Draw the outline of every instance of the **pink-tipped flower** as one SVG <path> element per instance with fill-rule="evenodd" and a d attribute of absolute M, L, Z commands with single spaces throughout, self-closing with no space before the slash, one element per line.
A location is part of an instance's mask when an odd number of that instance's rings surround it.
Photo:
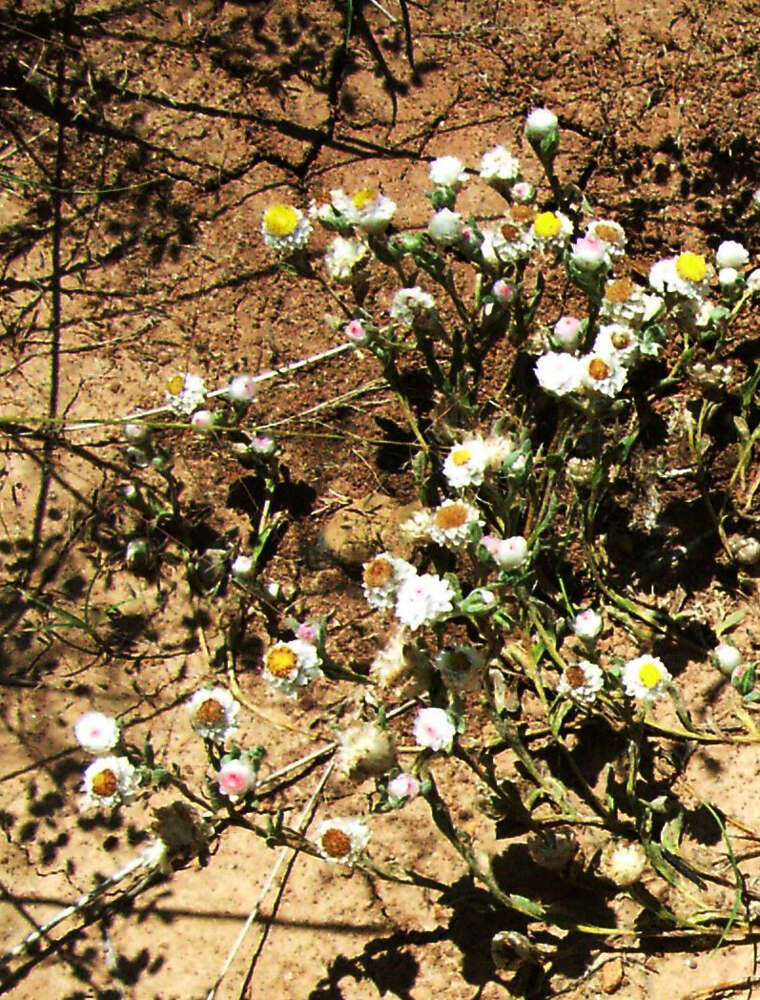
<path fill-rule="evenodd" d="M 574 316 L 568 315 L 563 315 L 555 324 L 553 330 L 553 340 L 563 349 L 571 351 L 577 347 L 580 337 L 582 325 L 582 321 Z"/>
<path fill-rule="evenodd" d="M 388 782 L 387 788 L 388 796 L 394 799 L 412 801 L 419 794 L 421 786 L 419 781 L 413 774 L 406 772 L 401 772 Z"/>
<path fill-rule="evenodd" d="M 596 272 L 603 269 L 609 269 L 610 261 L 606 243 L 594 236 L 587 236 L 579 239 L 573 244 L 570 255 L 571 263 L 581 270 L 591 272 Z"/>
<path fill-rule="evenodd" d="M 195 412 L 190 419 L 190 425 L 194 430 L 205 433 L 213 429 L 214 423 L 214 416 L 211 411 L 203 409 Z"/>
<path fill-rule="evenodd" d="M 249 446 L 249 450 L 257 454 L 267 456 L 273 454 L 276 449 L 276 441 L 267 435 L 253 435 L 250 439 Z"/>
<path fill-rule="evenodd" d="M 712 651 L 712 658 L 714 663 L 722 673 L 730 677 L 734 670 L 741 665 L 742 659 L 741 653 L 738 648 L 729 643 L 722 642 Z"/>
<path fill-rule="evenodd" d="M 528 555 L 528 544 L 523 536 L 514 536 L 505 540 L 492 535 L 484 535 L 480 541 L 500 568 L 506 570 L 514 570 L 524 563 Z"/>
<path fill-rule="evenodd" d="M 235 802 L 244 797 L 255 785 L 256 776 L 250 764 L 242 759 L 233 759 L 225 762 L 221 765 L 217 778 L 220 792 L 229 797 L 231 801 Z"/>
<path fill-rule="evenodd" d="M 353 319 L 348 323 L 344 329 L 344 334 L 347 340 L 355 346 L 360 346 L 367 343 L 369 339 L 369 332 L 359 319 Z"/>
<path fill-rule="evenodd" d="M 256 399 L 256 381 L 252 375 L 244 374 L 236 377 L 231 381 L 228 387 L 227 392 L 229 399 L 235 402 L 247 403 Z"/>
<path fill-rule="evenodd" d="M 320 629 L 318 624 L 314 622 L 305 622 L 298 625 L 296 633 L 297 638 L 309 643 L 314 644 L 318 641 Z"/>
<path fill-rule="evenodd" d="M 573 632 L 581 639 L 590 641 L 596 639 L 602 630 L 603 622 L 601 615 L 593 609 L 590 608 L 580 613 L 574 618 L 572 625 Z"/>
<path fill-rule="evenodd" d="M 515 295 L 515 287 L 511 284 L 503 279 L 498 279 L 493 285 L 491 291 L 493 296 L 502 304 L 507 304 L 512 301 Z"/>
<path fill-rule="evenodd" d="M 111 750 L 119 743 L 120 735 L 119 723 L 113 718 L 97 711 L 91 711 L 83 714 L 78 720 L 74 727 L 74 734 L 80 746 L 89 753 L 99 755 Z"/>
<path fill-rule="evenodd" d="M 414 726 L 414 737 L 417 744 L 422 747 L 431 749 L 435 751 L 443 750 L 450 751 L 456 732 L 456 728 L 450 717 L 443 709 L 435 707 L 421 709 L 418 713 Z"/>
<path fill-rule="evenodd" d="M 536 194 L 536 190 L 533 184 L 526 181 L 520 181 L 511 186 L 510 192 L 510 196 L 513 202 L 520 204 L 528 204 L 534 201 Z"/>

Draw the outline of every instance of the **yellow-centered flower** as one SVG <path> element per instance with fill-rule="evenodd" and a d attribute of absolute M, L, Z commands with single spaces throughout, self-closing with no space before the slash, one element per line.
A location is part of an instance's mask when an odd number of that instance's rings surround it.
<path fill-rule="evenodd" d="M 285 237 L 294 233 L 301 218 L 299 211 L 292 206 L 282 203 L 275 203 L 266 210 L 264 216 L 264 225 L 267 232 L 274 236 Z"/>
<path fill-rule="evenodd" d="M 377 190 L 370 188 L 363 188 L 356 192 L 352 198 L 352 203 L 357 210 L 361 210 L 376 200 L 377 196 Z"/>
<path fill-rule="evenodd" d="M 707 272 L 707 264 L 704 256 L 690 252 L 684 252 L 676 258 L 675 266 L 679 277 L 687 281 L 694 283 L 704 280 Z"/>
<path fill-rule="evenodd" d="M 639 679 L 644 686 L 649 689 L 654 689 L 660 683 L 663 678 L 662 672 L 654 662 L 648 661 L 643 664 L 639 669 Z"/>
<path fill-rule="evenodd" d="M 533 228 L 536 236 L 542 239 L 549 239 L 558 235 L 560 231 L 561 225 L 560 220 L 556 214 L 552 212 L 543 212 L 536 216 L 533 224 Z"/>

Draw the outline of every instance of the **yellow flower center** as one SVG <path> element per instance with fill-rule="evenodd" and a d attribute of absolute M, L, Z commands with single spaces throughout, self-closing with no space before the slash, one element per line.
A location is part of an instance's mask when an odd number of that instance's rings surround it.
<path fill-rule="evenodd" d="M 452 450 L 451 457 L 453 464 L 457 466 L 462 466 L 467 464 L 471 460 L 472 456 L 470 449 L 463 447 Z"/>
<path fill-rule="evenodd" d="M 270 235 L 283 237 L 293 234 L 300 220 L 300 214 L 298 210 L 288 204 L 277 203 L 270 206 L 264 214 L 264 221 L 265 229 Z"/>
<path fill-rule="evenodd" d="M 628 301 L 631 297 L 635 289 L 634 283 L 628 278 L 622 278 L 613 281 L 608 284 L 605 291 L 605 298 L 612 303 L 622 303 Z"/>
<path fill-rule="evenodd" d="M 605 224 L 601 224 L 594 227 L 593 235 L 599 239 L 607 243 L 616 244 L 620 241 L 620 233 L 615 227 Z"/>
<path fill-rule="evenodd" d="M 560 232 L 561 225 L 559 217 L 554 212 L 545 212 L 537 215 L 533 225 L 535 234 L 540 238 L 546 239 L 554 237 Z"/>
<path fill-rule="evenodd" d="M 118 789 L 118 781 L 116 776 L 111 769 L 105 768 L 92 777 L 91 787 L 93 792 L 97 795 L 105 798 L 114 795 Z"/>
<path fill-rule="evenodd" d="M 676 259 L 675 267 L 678 274 L 681 278 L 690 282 L 697 282 L 701 281 L 705 278 L 707 271 L 707 265 L 704 256 L 690 252 L 686 252 L 679 255 Z"/>
<path fill-rule="evenodd" d="M 363 188 L 356 192 L 352 199 L 352 203 L 357 210 L 361 210 L 376 200 L 377 196 L 377 191 L 371 188 Z"/>
<path fill-rule="evenodd" d="M 595 380 L 601 381 L 608 377 L 611 373 L 611 370 L 603 359 L 596 357 L 589 363 L 588 370 L 590 376 Z"/>
<path fill-rule="evenodd" d="M 286 646 L 279 646 L 270 649 L 265 658 L 265 665 L 268 672 L 275 677 L 286 678 L 290 675 L 297 666 L 297 657 L 294 651 Z"/>
<path fill-rule="evenodd" d="M 468 517 L 467 509 L 462 505 L 454 503 L 441 508 L 436 512 L 435 519 L 436 525 L 443 531 L 449 530 L 461 527 L 467 523 Z"/>
<path fill-rule="evenodd" d="M 390 582 L 393 578 L 394 572 L 392 563 L 386 558 L 381 556 L 376 558 L 366 565 L 363 575 L 364 584 L 369 588 L 382 586 Z"/>
<path fill-rule="evenodd" d="M 325 854 L 333 858 L 343 858 L 350 854 L 352 845 L 349 836 L 342 831 L 334 828 L 326 830 L 321 839 L 321 845 Z"/>
<path fill-rule="evenodd" d="M 619 350 L 629 347 L 632 343 L 631 337 L 625 330 L 616 330 L 611 337 L 611 341 L 614 347 Z"/>
<path fill-rule="evenodd" d="M 639 679 L 644 686 L 650 690 L 656 687 L 662 679 L 662 675 L 659 667 L 654 662 L 650 661 L 642 665 L 639 670 Z"/>
<path fill-rule="evenodd" d="M 167 391 L 172 395 L 178 395 L 183 391 L 185 382 L 184 376 L 176 375 L 170 378 L 167 382 Z"/>

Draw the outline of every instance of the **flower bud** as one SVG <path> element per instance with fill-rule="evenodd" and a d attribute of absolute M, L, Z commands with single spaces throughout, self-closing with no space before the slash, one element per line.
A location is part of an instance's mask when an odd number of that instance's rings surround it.
<path fill-rule="evenodd" d="M 563 315 L 554 325 L 552 338 L 558 346 L 567 351 L 571 351 L 577 347 L 581 336 L 583 324 L 581 320 L 569 315 Z"/>
<path fill-rule="evenodd" d="M 639 843 L 621 840 L 612 842 L 605 850 L 602 857 L 602 870 L 604 875 L 621 888 L 629 888 L 639 881 L 646 867 L 647 860 L 645 852 Z"/>
<path fill-rule="evenodd" d="M 129 542 L 125 551 L 125 564 L 129 570 L 137 574 L 147 574 L 154 568 L 156 560 L 156 554 L 152 545 L 147 539 L 139 538 Z"/>
<path fill-rule="evenodd" d="M 740 666 L 742 659 L 741 653 L 733 644 L 722 642 L 712 652 L 712 659 L 714 664 L 721 672 L 730 677 L 735 669 Z"/>
<path fill-rule="evenodd" d="M 443 208 L 432 217 L 428 227 L 428 234 L 435 244 L 441 247 L 453 246 L 459 240 L 462 234 L 463 222 L 460 214 L 451 211 L 447 208 Z"/>
<path fill-rule="evenodd" d="M 746 566 L 750 566 L 754 565 L 760 561 L 760 541 L 754 537 L 748 536 L 733 535 L 728 540 L 729 549 L 734 559 L 740 564 Z"/>
<path fill-rule="evenodd" d="M 244 374 L 235 377 L 230 383 L 227 389 L 228 398 L 233 402 L 242 403 L 248 403 L 256 399 L 256 380 L 250 375 Z"/>

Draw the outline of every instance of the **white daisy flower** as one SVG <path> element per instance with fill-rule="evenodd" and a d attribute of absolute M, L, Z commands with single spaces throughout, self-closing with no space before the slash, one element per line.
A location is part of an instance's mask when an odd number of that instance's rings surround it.
<path fill-rule="evenodd" d="M 626 237 L 624 229 L 616 221 L 604 219 L 591 221 L 587 226 L 586 234 L 603 242 L 606 246 L 609 256 L 613 261 L 625 255 Z"/>
<path fill-rule="evenodd" d="M 269 648 L 264 657 L 262 676 L 268 683 L 280 690 L 289 697 L 295 697 L 297 687 L 305 686 L 321 673 L 319 653 L 313 644 L 300 639 L 294 639 L 287 642 L 279 642 Z"/>
<path fill-rule="evenodd" d="M 314 831 L 314 841 L 322 857 L 330 863 L 353 864 L 364 850 L 369 842 L 371 834 L 368 826 L 361 818 L 351 817 L 335 817 L 321 822 Z"/>
<path fill-rule="evenodd" d="M 414 327 L 416 319 L 427 324 L 435 317 L 435 300 L 429 293 L 422 291 L 418 286 L 402 289 L 395 293 L 390 308 L 390 318 L 406 327 Z"/>
<path fill-rule="evenodd" d="M 439 247 L 447 247 L 456 244 L 462 236 L 464 224 L 460 213 L 453 212 L 447 208 L 443 208 L 435 213 L 430 222 L 427 231 L 432 241 Z"/>
<path fill-rule="evenodd" d="M 661 296 L 646 292 L 638 287 L 628 278 L 621 278 L 607 282 L 601 307 L 600 314 L 602 320 L 631 326 L 637 329 L 655 319 L 665 306 Z"/>
<path fill-rule="evenodd" d="M 467 175 L 463 163 L 456 156 L 447 155 L 434 159 L 430 165 L 429 175 L 434 184 L 441 187 L 447 187 L 456 191 L 467 181 Z"/>
<path fill-rule="evenodd" d="M 349 282 L 356 267 L 368 254 L 368 246 L 360 239 L 354 237 L 348 238 L 336 236 L 326 251 L 324 259 L 326 269 L 330 278 L 335 281 L 342 282 Z"/>
<path fill-rule="evenodd" d="M 639 341 L 633 329 L 625 325 L 619 324 L 605 324 L 600 327 L 593 345 L 592 354 L 604 357 L 612 357 L 622 365 L 628 367 L 635 363 L 639 356 Z"/>
<path fill-rule="evenodd" d="M 113 718 L 97 711 L 91 711 L 83 714 L 74 725 L 74 734 L 80 746 L 89 753 L 98 755 L 113 749 L 120 741 L 120 727 L 118 722 Z"/>
<path fill-rule="evenodd" d="M 627 662 L 623 668 L 622 680 L 625 692 L 628 696 L 647 702 L 653 701 L 664 693 L 668 683 L 671 679 L 671 675 L 660 658 L 646 655 L 642 655 Z"/>
<path fill-rule="evenodd" d="M 445 750 L 450 752 L 456 732 L 456 727 L 447 712 L 440 708 L 434 707 L 419 709 L 414 725 L 414 737 L 418 746 L 436 751 Z"/>
<path fill-rule="evenodd" d="M 221 745 L 237 728 L 236 721 L 240 706 L 228 690 L 218 687 L 216 688 L 205 688 L 195 692 L 187 704 L 191 726 L 199 736 Z"/>
<path fill-rule="evenodd" d="M 498 190 L 502 191 L 519 179 L 521 171 L 519 161 L 504 147 L 499 145 L 483 154 L 480 166 L 480 176 L 485 182 Z"/>
<path fill-rule="evenodd" d="M 561 212 L 546 211 L 538 214 L 534 217 L 531 233 L 537 249 L 542 252 L 548 252 L 562 249 L 573 235 L 573 225 L 568 217 Z"/>
<path fill-rule="evenodd" d="M 452 448 L 443 464 L 443 473 L 451 487 L 455 489 L 463 489 L 469 486 L 482 484 L 485 472 L 491 462 L 492 453 L 481 438 L 471 438 L 463 441 Z"/>
<path fill-rule="evenodd" d="M 661 260 L 652 265 L 649 274 L 650 285 L 657 291 L 663 294 L 669 293 L 679 295 L 688 299 L 701 299 L 708 293 L 711 270 L 703 256 L 692 252 L 685 252 L 677 256 Z"/>
<path fill-rule="evenodd" d="M 481 653 L 472 646 L 458 645 L 450 649 L 441 650 L 435 658 L 434 664 L 440 673 L 446 687 L 451 690 L 462 691 L 471 691 L 478 690 L 482 683 L 482 674 L 485 664 L 485 660 Z"/>
<path fill-rule="evenodd" d="M 341 736 L 338 757 L 338 766 L 351 781 L 361 781 L 367 778 L 380 776 L 391 770 L 396 762 L 396 752 L 390 734 L 372 722 L 349 727 Z"/>
<path fill-rule="evenodd" d="M 479 510 L 472 505 L 460 500 L 447 500 L 432 512 L 429 521 L 429 534 L 432 540 L 442 546 L 452 548 L 463 548 L 471 542 L 472 526 L 482 527 L 483 521 Z"/>
<path fill-rule="evenodd" d="M 180 375 L 174 375 L 166 383 L 166 401 L 168 408 L 178 415 L 189 416 L 202 406 L 206 397 L 206 390 L 204 380 L 199 376 L 188 373 Z"/>
<path fill-rule="evenodd" d="M 413 575 L 403 581 L 397 593 L 395 609 L 395 613 L 400 622 L 413 631 L 422 626 L 436 622 L 450 613 L 453 609 L 454 592 L 450 582 L 434 574 Z"/>
<path fill-rule="evenodd" d="M 586 660 L 581 660 L 577 665 L 568 667 L 564 672 L 557 685 L 557 694 L 568 697 L 584 705 L 589 705 L 594 702 L 598 693 L 603 688 L 603 671 L 599 666 Z"/>
<path fill-rule="evenodd" d="M 527 257 L 531 252 L 534 245 L 530 231 L 527 227 L 521 226 L 509 220 L 496 229 L 486 229 L 482 230 L 483 240 L 480 246 L 480 253 L 485 264 L 497 271 L 504 265 L 514 263 Z"/>
<path fill-rule="evenodd" d="M 363 188 L 354 194 L 350 201 L 349 219 L 366 233 L 373 235 L 383 233 L 389 227 L 397 207 L 395 202 L 373 188 Z"/>
<path fill-rule="evenodd" d="M 627 380 L 627 371 L 619 359 L 613 355 L 600 355 L 592 352 L 579 359 L 581 364 L 581 384 L 588 394 L 599 396 L 605 396 L 611 398 L 617 396 Z"/>
<path fill-rule="evenodd" d="M 128 802 L 137 794 L 139 783 L 139 773 L 125 756 L 99 757 L 88 766 L 83 775 L 84 793 L 81 803 L 81 809 L 98 808 L 112 808 L 123 802 Z"/>
<path fill-rule="evenodd" d="M 558 396 L 562 396 L 577 390 L 580 386 L 583 374 L 583 368 L 579 358 L 565 352 L 548 352 L 538 358 L 534 369 L 539 385 L 546 391 Z"/>
<path fill-rule="evenodd" d="M 311 225 L 308 220 L 300 210 L 288 204 L 276 203 L 268 207 L 263 214 L 261 230 L 267 246 L 279 253 L 291 253 L 304 247 L 308 242 L 312 229 Z"/>
<path fill-rule="evenodd" d="M 723 241 L 719 246 L 715 254 L 715 263 L 717 268 L 722 269 L 728 267 L 736 269 L 742 267 L 748 263 L 749 259 L 749 254 L 746 248 L 740 243 L 733 241 Z"/>
<path fill-rule="evenodd" d="M 415 567 L 403 559 L 394 557 L 387 553 L 382 553 L 363 565 L 363 588 L 365 597 L 371 607 L 379 609 L 389 608 L 394 605 L 398 588 L 403 581 L 411 576 L 417 575 Z"/>
<path fill-rule="evenodd" d="M 249 761 L 241 758 L 224 761 L 220 768 L 217 775 L 219 791 L 228 797 L 233 803 L 241 799 L 254 788 L 256 781 L 256 775 Z"/>

